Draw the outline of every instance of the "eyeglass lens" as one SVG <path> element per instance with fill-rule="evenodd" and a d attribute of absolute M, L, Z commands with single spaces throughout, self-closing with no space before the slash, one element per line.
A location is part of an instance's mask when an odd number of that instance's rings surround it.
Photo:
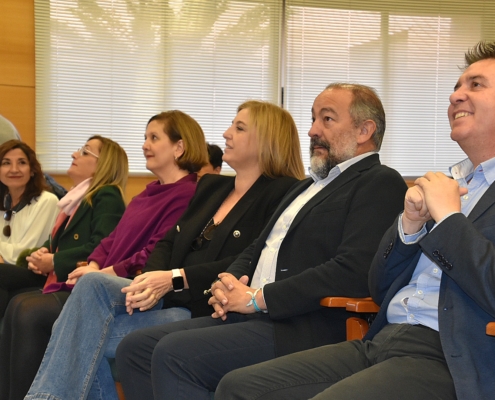
<path fill-rule="evenodd" d="M 9 210 L 5 211 L 5 212 L 3 217 L 5 221 L 10 221 L 12 216 L 12 210 Z"/>
<path fill-rule="evenodd" d="M 78 149 L 78 151 L 81 156 L 90 155 L 98 159 L 99 159 L 99 156 L 85 148 L 86 147 L 82 147 Z"/>
<path fill-rule="evenodd" d="M 214 235 L 215 230 L 217 226 L 218 225 L 213 224 L 209 226 L 208 226 L 203 233 L 203 236 L 205 240 L 211 241 Z"/>
<path fill-rule="evenodd" d="M 212 224 L 211 223 L 203 232 L 203 233 L 192 242 L 191 247 L 194 251 L 197 251 L 201 249 L 203 245 L 203 240 L 211 241 L 214 235 L 214 233 L 218 225 Z"/>

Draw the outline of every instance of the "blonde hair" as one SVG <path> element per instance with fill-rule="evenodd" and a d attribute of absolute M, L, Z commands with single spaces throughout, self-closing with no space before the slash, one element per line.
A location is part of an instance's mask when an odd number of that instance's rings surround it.
<path fill-rule="evenodd" d="M 172 143 L 176 143 L 182 139 L 184 151 L 182 155 L 175 161 L 179 168 L 191 172 L 197 172 L 204 166 L 208 164 L 209 160 L 205 137 L 202 129 L 198 122 L 187 114 L 177 110 L 171 110 L 153 116 L 148 122 L 148 126 L 151 121 L 158 121 L 164 123 L 163 132 L 168 136 Z"/>
<path fill-rule="evenodd" d="M 261 171 L 263 175 L 272 178 L 286 176 L 294 177 L 298 179 L 303 179 L 305 175 L 302 161 L 299 138 L 297 128 L 293 119 L 289 112 L 272 103 L 254 100 L 250 100 L 243 103 L 238 107 L 237 112 L 245 109 L 249 109 L 249 119 L 256 129 L 258 145 L 258 157 Z"/>
<path fill-rule="evenodd" d="M 92 179 L 91 184 L 84 198 L 89 205 L 92 205 L 92 198 L 100 188 L 109 185 L 116 186 L 119 190 L 124 200 L 124 193 L 128 177 L 128 160 L 126 152 L 119 144 L 112 140 L 98 135 L 96 135 L 89 138 L 88 141 L 95 139 L 100 142 L 99 151 L 99 156 L 95 173 Z"/>

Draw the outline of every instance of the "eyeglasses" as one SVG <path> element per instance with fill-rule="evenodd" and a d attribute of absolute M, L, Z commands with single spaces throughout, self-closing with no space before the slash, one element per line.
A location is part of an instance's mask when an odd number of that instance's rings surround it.
<path fill-rule="evenodd" d="M 13 213 L 12 209 L 5 211 L 4 215 L 3 217 L 6 222 L 10 222 L 12 217 Z M 5 225 L 3 229 L 3 235 L 7 237 L 10 237 L 11 235 L 11 226 L 9 225 Z"/>
<path fill-rule="evenodd" d="M 81 156 L 84 156 L 88 154 L 93 156 L 99 159 L 99 156 L 90 151 L 86 148 L 84 147 L 82 147 L 77 150 Z"/>
<path fill-rule="evenodd" d="M 213 217 L 207 224 L 203 230 L 199 237 L 198 237 L 192 242 L 191 247 L 194 251 L 197 251 L 201 249 L 203 245 L 204 240 L 209 241 L 211 241 L 214 235 L 214 233 L 218 225 L 214 223 L 213 222 Z"/>

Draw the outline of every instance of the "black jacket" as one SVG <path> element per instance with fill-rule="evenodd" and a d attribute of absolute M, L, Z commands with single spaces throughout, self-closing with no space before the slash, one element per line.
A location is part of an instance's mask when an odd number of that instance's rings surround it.
<path fill-rule="evenodd" d="M 164 307 L 180 306 L 190 308 L 193 317 L 210 315 L 214 310 L 206 303 L 210 296 L 203 293 L 217 277 L 219 273 L 224 272 L 240 253 L 256 239 L 288 189 L 298 180 L 287 177 L 272 179 L 261 176 L 238 202 L 217 228 L 206 252 L 204 263 L 185 267 L 185 272 L 190 289 L 182 292 L 170 292 L 164 296 Z M 184 267 L 183 263 L 191 248 L 191 244 L 201 233 L 204 227 L 213 216 L 234 187 L 234 177 L 216 175 L 205 175 L 200 181 L 188 208 L 173 228 L 156 245 L 149 257 L 144 272 L 155 270 L 167 270 Z"/>
<path fill-rule="evenodd" d="M 277 356 L 345 340 L 345 320 L 348 315 L 344 310 L 324 308 L 319 305 L 320 299 L 326 296 L 338 296 L 361 297 L 369 296 L 368 285 L 368 273 L 371 262 L 383 234 L 403 208 L 404 197 L 407 187 L 401 176 L 394 170 L 380 164 L 379 158 L 376 153 L 352 165 L 317 194 L 298 212 L 283 241 L 278 255 L 275 282 L 265 285 L 264 296 L 270 316 L 274 323 L 276 352 Z M 237 277 L 247 275 L 252 278 L 265 242 L 277 219 L 293 200 L 311 184 L 312 180 L 308 179 L 294 186 L 281 203 L 257 241 L 252 245 L 229 267 L 228 271 Z"/>

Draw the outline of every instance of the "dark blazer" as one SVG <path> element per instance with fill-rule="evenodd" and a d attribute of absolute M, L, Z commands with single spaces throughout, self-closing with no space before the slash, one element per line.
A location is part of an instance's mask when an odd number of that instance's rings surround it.
<path fill-rule="evenodd" d="M 193 317 L 210 315 L 214 310 L 207 304 L 209 296 L 203 293 L 217 277 L 219 273 L 224 272 L 231 263 L 259 234 L 290 187 L 298 181 L 294 178 L 286 177 L 272 179 L 261 176 L 238 202 L 216 229 L 205 255 L 203 263 L 184 267 L 183 263 L 191 250 L 191 244 L 199 235 L 234 187 L 234 177 L 216 175 L 205 175 L 198 183 L 197 190 L 186 211 L 178 221 L 176 227 L 171 229 L 162 240 L 157 243 L 149 258 L 143 272 L 155 270 L 169 270 L 175 268 L 184 268 L 190 289 L 182 292 L 169 292 L 164 298 L 164 307 L 184 306 L 190 309 Z"/>
<path fill-rule="evenodd" d="M 65 229 L 59 229 L 51 240 L 46 241 L 43 246 L 54 252 L 54 264 L 58 282 L 63 282 L 67 280 L 68 274 L 74 270 L 77 262 L 86 260 L 102 239 L 108 236 L 115 228 L 125 210 L 125 204 L 121 194 L 117 187 L 108 185 L 101 188 L 93 197 L 91 207 L 87 202 L 83 201 L 76 211 L 72 219 Z"/>
<path fill-rule="evenodd" d="M 495 339 L 485 334 L 486 324 L 495 318 L 495 185 L 493 183 L 467 217 L 462 214 L 454 214 L 446 219 L 416 244 L 405 245 L 398 235 L 398 220 L 386 233 L 375 256 L 370 273 L 370 290 L 374 300 L 380 305 L 381 309 L 364 340 L 370 339 L 387 324 L 386 312 L 391 299 L 400 289 L 409 283 L 421 254 L 425 254 L 442 269 L 438 310 L 440 338 L 447 363 L 454 382 L 458 400 L 487 399 L 494 397 L 495 389 L 494 365 L 495 355 Z M 426 229 L 431 229 L 431 222 Z"/>
<path fill-rule="evenodd" d="M 367 157 L 348 168 L 310 200 L 298 213 L 282 243 L 277 261 L 275 282 L 265 285 L 264 295 L 270 317 L 274 324 L 276 352 L 278 356 L 330 343 L 345 340 L 345 320 L 348 314 L 343 310 L 323 308 L 319 305 L 320 299 L 326 296 L 368 296 L 368 272 L 371 261 L 383 234 L 403 207 L 404 196 L 407 188 L 403 179 L 396 171 L 380 164 L 379 156 L 375 154 Z M 278 218 L 294 199 L 313 182 L 309 178 L 294 187 L 283 200 L 257 241 L 251 245 L 227 270 L 237 277 L 244 275 L 252 277 L 266 240 Z"/>

